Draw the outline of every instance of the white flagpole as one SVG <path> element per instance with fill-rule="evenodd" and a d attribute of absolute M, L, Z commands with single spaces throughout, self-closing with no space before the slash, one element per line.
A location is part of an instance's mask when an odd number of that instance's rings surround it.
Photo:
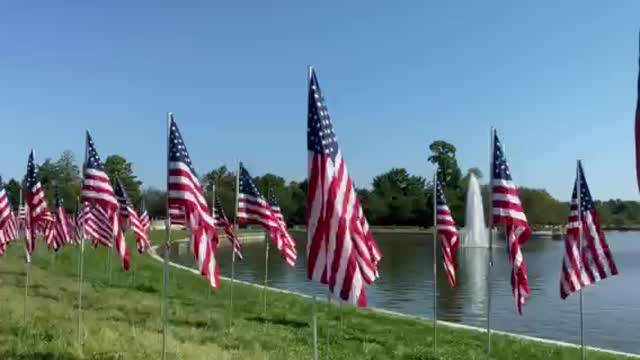
<path fill-rule="evenodd" d="M 265 235 L 265 269 L 263 289 L 263 314 L 266 321 L 267 307 L 267 293 L 268 277 L 268 273 L 269 265 L 268 267 L 269 255 L 269 248 L 270 236 Z"/>
<path fill-rule="evenodd" d="M 239 191 L 240 169 L 240 163 L 238 160 L 238 165 L 236 173 L 235 186 L 235 203 L 234 226 L 234 235 L 236 236 L 236 240 L 239 241 L 239 229 L 238 220 L 239 198 Z M 232 329 L 233 321 L 233 301 L 235 278 L 235 246 L 232 242 L 232 269 L 230 296 L 230 330 Z"/>
<path fill-rule="evenodd" d="M 493 219 L 492 212 L 489 216 L 489 255 L 487 279 L 487 291 L 488 295 L 487 302 L 487 353 L 491 354 L 491 308 L 492 288 L 491 281 L 492 277 L 493 257 Z M 494 174 L 494 145 L 495 130 L 492 126 L 490 133 L 490 167 L 489 188 L 492 195 L 493 178 Z M 491 204 L 489 208 L 493 208 Z"/>
<path fill-rule="evenodd" d="M 85 243 L 84 230 L 82 230 L 82 237 L 80 240 L 81 242 L 78 250 L 79 254 L 79 281 L 78 286 L 79 290 L 78 295 L 78 342 L 81 348 L 83 343 L 82 340 L 82 300 L 83 286 L 84 264 L 84 253 Z M 81 210 L 80 209 L 80 202 L 78 197 L 77 203 L 76 220 L 76 226 L 78 226 L 77 220 L 77 216 Z"/>
<path fill-rule="evenodd" d="M 438 240 L 437 217 L 437 180 L 438 166 L 436 162 L 433 173 L 433 225 L 432 229 L 433 241 L 433 312 L 433 352 L 435 357 L 437 350 L 437 323 L 438 319 L 437 296 L 437 244 Z"/>
<path fill-rule="evenodd" d="M 580 175 L 581 161 L 579 160 L 577 161 L 576 180 L 576 192 L 577 200 L 579 232 L 579 249 L 580 259 L 578 262 L 580 265 L 580 279 L 582 279 L 583 270 L 582 266 L 583 266 L 582 258 L 583 252 L 583 242 L 582 219 L 582 206 L 581 183 L 581 173 Z M 581 359 L 584 360 L 585 358 L 584 329 L 583 306 L 583 290 L 581 285 L 579 292 L 579 301 L 580 323 L 581 354 Z"/>
<path fill-rule="evenodd" d="M 313 351 L 314 355 L 313 359 L 318 360 L 318 340 L 317 317 L 317 297 L 314 291 L 312 309 L 312 315 L 313 337 Z M 309 90 L 310 86 L 313 72 L 313 66 L 309 65 L 308 68 L 308 80 L 307 87 Z"/>
<path fill-rule="evenodd" d="M 31 263 L 31 257 L 29 253 L 29 245 L 26 238 L 26 223 L 29 216 L 27 213 L 27 209 L 25 207 L 25 217 L 23 221 L 23 234 L 25 245 L 25 285 L 24 308 L 24 324 L 26 325 L 27 320 L 28 308 L 28 293 L 30 277 Z M 23 190 L 21 185 L 19 196 L 19 213 L 23 206 Z"/>
<path fill-rule="evenodd" d="M 108 268 L 108 285 L 111 286 L 112 280 L 112 263 L 113 249 L 115 245 L 114 237 L 112 236 L 110 249 L 109 247 L 107 256 Z"/>
<path fill-rule="evenodd" d="M 80 225 L 84 227 L 81 230 L 82 236 L 80 240 L 79 257 L 79 278 L 78 289 L 79 287 L 78 296 L 78 328 L 77 332 L 78 338 L 78 344 L 82 350 L 83 343 L 82 312 L 83 285 L 84 269 L 84 258 L 85 240 L 84 224 L 78 224 L 78 216 L 82 210 L 81 211 L 81 206 L 80 196 L 77 197 L 76 222 L 76 226 Z M 87 143 L 85 138 L 85 158 L 83 164 L 83 177 L 86 170 L 86 166 L 88 157 L 88 150 Z"/>
<path fill-rule="evenodd" d="M 170 129 L 173 115 L 170 111 L 167 115 L 167 182 L 166 205 L 166 221 L 165 219 L 166 235 L 165 246 L 163 255 L 164 259 L 163 266 L 163 304 L 162 308 L 163 324 L 162 351 L 162 360 L 166 360 L 167 338 L 168 307 L 169 303 L 168 299 L 169 283 L 169 254 L 171 242 L 171 223 L 169 211 L 169 191 L 168 187 L 169 181 L 169 163 L 170 141 Z"/>

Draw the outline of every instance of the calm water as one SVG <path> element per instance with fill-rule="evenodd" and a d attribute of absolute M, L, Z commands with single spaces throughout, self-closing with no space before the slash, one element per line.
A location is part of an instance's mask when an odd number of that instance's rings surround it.
<path fill-rule="evenodd" d="M 579 311 L 577 293 L 564 301 L 559 298 L 559 275 L 563 252 L 563 242 L 540 238 L 531 238 L 524 250 L 532 294 L 524 308 L 524 316 L 518 316 L 510 288 L 508 257 L 504 248 L 494 249 L 492 328 L 527 335 L 575 343 L 579 343 Z M 588 345 L 635 353 L 640 353 L 640 262 L 640 232 L 608 232 L 608 240 L 621 275 L 601 281 L 584 292 L 584 305 L 585 341 Z M 370 306 L 431 318 L 433 314 L 432 291 L 433 266 L 432 243 L 430 234 L 396 234 L 386 233 L 375 236 L 385 256 L 381 264 L 381 277 L 368 292 Z M 487 271 L 488 249 L 462 248 L 459 254 L 458 287 L 450 288 L 440 263 L 438 267 L 438 319 L 482 327 L 486 326 Z M 280 257 L 276 250 L 270 251 L 269 272 L 269 286 L 310 294 L 326 294 L 326 290 L 306 280 L 306 237 L 304 233 L 294 233 L 298 243 L 299 258 L 295 269 L 290 268 Z M 244 245 L 245 262 L 236 263 L 236 278 L 262 284 L 264 277 L 264 243 Z M 229 276 L 231 255 L 228 247 L 223 247 L 218 258 L 223 275 Z M 175 260 L 193 266 L 191 255 L 187 254 Z"/>

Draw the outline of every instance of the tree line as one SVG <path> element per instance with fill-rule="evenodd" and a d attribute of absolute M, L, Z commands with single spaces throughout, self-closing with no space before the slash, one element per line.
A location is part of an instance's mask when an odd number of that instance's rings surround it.
<path fill-rule="evenodd" d="M 411 174 L 404 168 L 393 168 L 373 178 L 370 188 L 358 188 L 357 192 L 369 221 L 372 225 L 395 226 L 430 227 L 433 222 L 433 184 L 431 180 L 421 176 Z M 442 141 L 434 141 L 429 147 L 428 161 L 439 166 L 438 177 L 444 187 L 448 204 L 458 225 L 464 226 L 465 201 L 470 174 L 474 174 L 482 182 L 483 175 L 478 168 L 468 169 L 464 175 L 457 163 L 455 145 Z M 81 167 L 71 151 L 64 151 L 58 159 L 46 159 L 38 168 L 49 206 L 53 206 L 57 189 L 68 212 L 74 213 L 77 209 L 81 186 Z M 166 217 L 166 206 L 165 191 L 154 187 L 142 188 L 143 184 L 134 173 L 133 164 L 121 155 L 110 155 L 105 160 L 105 170 L 112 179 L 119 178 L 136 208 L 142 198 L 152 218 L 162 218 Z M 272 188 L 289 225 L 305 225 L 307 181 L 287 181 L 278 175 L 267 173 L 254 179 L 260 191 L 265 195 Z M 530 223 L 537 226 L 561 225 L 567 222 L 569 205 L 554 198 L 545 190 L 524 187 L 519 189 L 521 200 Z M 224 165 L 204 173 L 201 179 L 207 198 L 210 204 L 214 186 L 227 215 L 232 219 L 235 215 L 235 173 Z M 603 224 L 618 227 L 640 225 L 640 203 L 634 201 L 612 200 L 596 202 Z M 20 200 L 20 189 L 25 179 L 10 179 L 5 185 L 11 203 L 16 209 Z M 481 188 L 484 201 L 485 219 L 489 220 L 490 202 L 490 188 L 484 184 Z"/>

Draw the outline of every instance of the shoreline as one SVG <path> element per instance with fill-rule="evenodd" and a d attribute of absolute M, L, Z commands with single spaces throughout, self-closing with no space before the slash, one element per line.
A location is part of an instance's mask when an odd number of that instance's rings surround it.
<path fill-rule="evenodd" d="M 498 334 L 517 339 L 538 343 L 559 346 L 559 347 L 580 348 L 580 344 L 577 344 L 550 339 L 536 337 L 508 332 L 499 330 L 491 329 L 492 333 Z M 360 312 L 368 312 L 380 315 L 385 315 L 390 317 L 410 319 L 422 322 L 434 322 L 430 318 L 402 313 L 384 309 L 371 307 L 366 309 L 354 309 Z M 309 299 L 314 298 L 309 295 L 297 292 L 272 287 L 268 287 L 250 282 L 234 279 L 233 283 L 238 283 L 256 288 L 270 290 L 268 291 Z M 458 329 L 482 333 L 486 333 L 487 329 L 464 324 L 438 320 L 437 325 Z M 610 349 L 589 346 L 585 346 L 586 350 L 594 351 L 608 354 L 640 359 L 640 354 L 629 353 Z M 169 261 L 169 265 L 175 268 L 190 272 L 195 275 L 199 276 L 199 272 L 196 269 Z M 158 254 L 157 250 L 162 245 L 154 245 L 149 250 L 149 255 L 155 260 L 161 263 L 165 260 Z M 187 239 L 175 240 L 176 243 L 188 242 L 188 238 Z M 230 278 L 222 276 L 220 278 L 228 282 L 232 282 Z M 319 298 L 320 302 L 327 303 L 327 299 Z"/>

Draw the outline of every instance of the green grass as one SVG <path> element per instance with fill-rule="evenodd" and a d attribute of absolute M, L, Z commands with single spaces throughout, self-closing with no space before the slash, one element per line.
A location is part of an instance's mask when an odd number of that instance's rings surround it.
<path fill-rule="evenodd" d="M 160 358 L 162 339 L 161 306 L 162 265 L 148 256 L 133 256 L 135 271 L 123 273 L 116 259 L 110 285 L 106 249 L 87 248 L 85 255 L 84 311 L 83 348 L 79 346 L 76 333 L 78 289 L 77 266 L 78 254 L 75 248 L 66 248 L 54 258 L 41 245 L 33 262 L 27 321 L 24 320 L 24 277 L 23 250 L 20 243 L 14 243 L 0 260 L 0 359 L 139 359 L 154 360 Z M 221 290 L 212 292 L 201 278 L 189 272 L 172 269 L 170 279 L 169 359 L 312 359 L 311 301 L 303 298 L 277 293 L 268 293 L 268 314 L 262 314 L 262 290 L 236 284 L 233 331 L 229 331 L 229 283 L 224 283 Z M 341 313 L 338 308 L 319 304 L 320 359 L 485 359 L 485 334 L 439 326 L 439 352 L 432 354 L 431 322 L 398 318 L 344 307 Z M 492 359 L 579 359 L 579 350 L 523 341 L 504 336 L 494 335 Z M 587 354 L 589 359 L 615 359 L 615 356 L 595 352 Z M 163 233 L 155 232 L 154 240 L 161 238 Z M 175 232 L 175 238 L 183 237 L 185 233 Z"/>

